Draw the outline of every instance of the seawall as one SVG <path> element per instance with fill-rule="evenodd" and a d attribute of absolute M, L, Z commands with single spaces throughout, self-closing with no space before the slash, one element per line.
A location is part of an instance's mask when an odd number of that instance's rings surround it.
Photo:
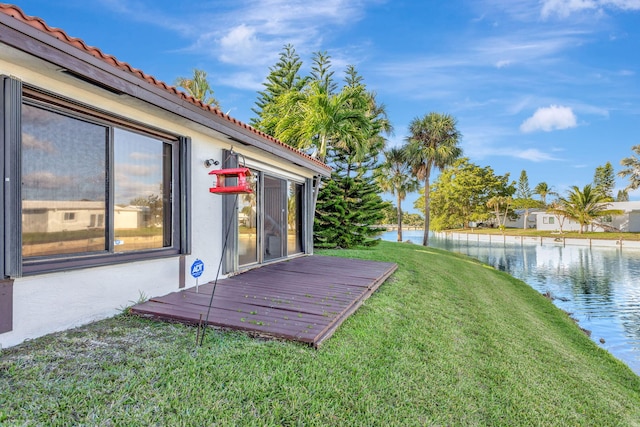
<path fill-rule="evenodd" d="M 611 247 L 635 249 L 640 249 L 640 241 L 635 241 L 620 239 L 603 239 L 581 238 L 568 238 L 561 236 L 554 237 L 532 236 L 517 236 L 497 234 L 483 234 L 479 232 L 434 232 L 434 235 L 443 238 L 460 241 L 479 242 L 506 244 L 528 244 L 549 245 L 599 247 Z"/>

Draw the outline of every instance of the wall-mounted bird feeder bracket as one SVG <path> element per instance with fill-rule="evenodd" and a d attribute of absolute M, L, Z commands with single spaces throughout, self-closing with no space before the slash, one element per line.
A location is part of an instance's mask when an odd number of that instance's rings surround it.
<path fill-rule="evenodd" d="M 209 175 L 216 175 L 216 180 L 214 186 L 209 189 L 210 193 L 225 194 L 247 194 L 252 193 L 250 177 L 251 173 L 249 169 L 245 167 L 240 167 L 238 168 L 234 168 L 215 170 L 209 172 Z M 235 185 L 227 185 L 226 179 L 236 179 Z"/>

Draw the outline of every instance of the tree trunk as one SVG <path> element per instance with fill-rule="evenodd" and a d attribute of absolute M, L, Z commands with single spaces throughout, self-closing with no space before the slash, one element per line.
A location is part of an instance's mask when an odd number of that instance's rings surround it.
<path fill-rule="evenodd" d="M 398 221 L 397 240 L 398 242 L 402 242 L 403 238 L 402 233 L 402 217 L 401 200 L 400 196 L 397 196 L 397 213 Z"/>
<path fill-rule="evenodd" d="M 424 235 L 422 245 L 424 246 L 428 246 L 429 227 L 430 221 L 430 197 L 429 178 L 429 174 L 430 170 L 428 168 L 425 177 L 425 188 L 424 190 L 425 208 Z"/>

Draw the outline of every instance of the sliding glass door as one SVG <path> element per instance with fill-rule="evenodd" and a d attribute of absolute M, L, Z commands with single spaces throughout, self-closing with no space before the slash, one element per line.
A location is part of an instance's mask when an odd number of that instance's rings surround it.
<path fill-rule="evenodd" d="M 254 264 L 258 262 L 258 217 L 257 190 L 256 180 L 253 180 L 251 185 L 253 192 L 249 194 L 242 194 L 238 195 L 238 208 L 237 212 L 238 230 L 238 265 L 245 265 Z M 253 170 L 252 173 L 257 179 L 257 173 Z"/>
<path fill-rule="evenodd" d="M 302 242 L 303 236 L 303 212 L 302 208 L 303 194 L 303 185 L 298 183 L 290 182 L 288 183 L 287 218 L 287 251 L 288 255 L 297 254 L 303 252 L 303 246 Z"/>
<path fill-rule="evenodd" d="M 263 235 L 263 259 L 267 261 L 283 257 L 285 256 L 286 242 L 287 184 L 285 180 L 265 175 L 263 188 L 264 200 Z"/>
<path fill-rule="evenodd" d="M 234 268 L 267 262 L 292 255 L 304 252 L 303 239 L 304 234 L 303 225 L 303 217 L 304 185 L 266 174 L 252 169 L 254 179 L 252 184 L 253 194 L 237 194 L 237 208 L 235 212 L 237 224 L 237 254 L 231 247 L 228 256 L 237 256 L 237 262 L 236 267 L 230 266 L 226 268 Z M 229 196 L 227 204 L 234 200 Z"/>

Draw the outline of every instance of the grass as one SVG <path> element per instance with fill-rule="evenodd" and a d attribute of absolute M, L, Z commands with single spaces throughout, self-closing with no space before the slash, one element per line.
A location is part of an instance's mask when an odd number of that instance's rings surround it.
<path fill-rule="evenodd" d="M 254 339 L 237 332 L 209 331 L 202 347 L 195 347 L 196 328 L 122 315 L 72 330 L 40 338 L 3 351 L 0 360 L 0 425 L 116 425 L 139 426 L 162 425 L 322 426 L 523 425 L 591 425 L 595 426 L 640 425 L 640 378 L 585 336 L 567 315 L 524 283 L 464 256 L 415 245 L 382 242 L 378 247 L 358 250 L 325 251 L 321 254 L 397 262 L 400 269 L 318 350 L 294 343 Z"/>

